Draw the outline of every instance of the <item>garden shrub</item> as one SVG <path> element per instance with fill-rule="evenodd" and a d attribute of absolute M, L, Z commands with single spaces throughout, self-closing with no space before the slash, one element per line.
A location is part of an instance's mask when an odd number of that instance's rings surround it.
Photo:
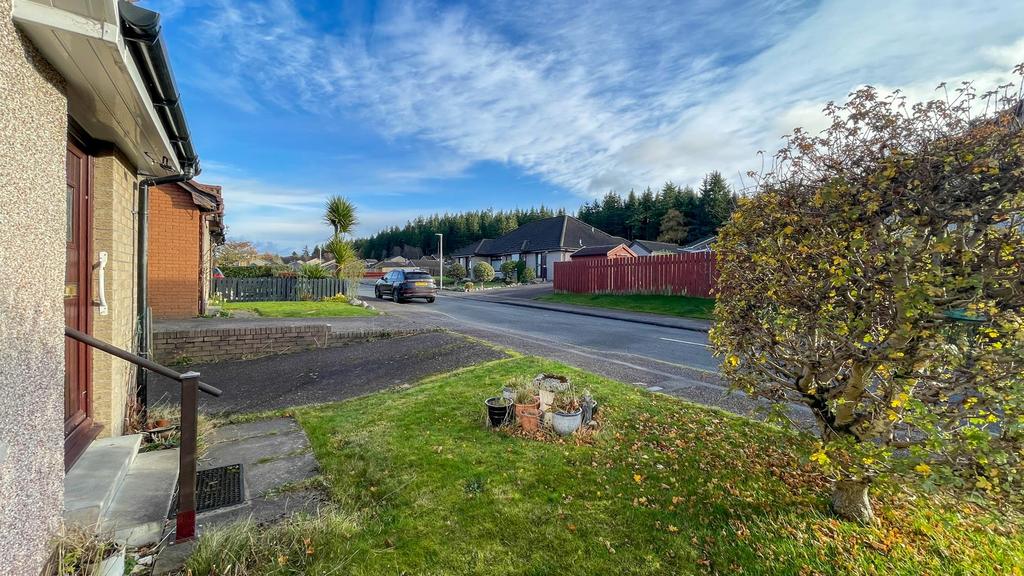
<path fill-rule="evenodd" d="M 473 273 L 474 279 L 480 282 L 487 282 L 493 280 L 495 276 L 495 272 L 492 266 L 485 262 L 479 262 L 473 265 Z"/>

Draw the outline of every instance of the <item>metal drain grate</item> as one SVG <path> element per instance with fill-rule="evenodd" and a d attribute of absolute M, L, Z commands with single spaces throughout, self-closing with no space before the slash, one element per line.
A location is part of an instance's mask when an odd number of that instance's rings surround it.
<path fill-rule="evenodd" d="M 197 475 L 197 488 L 196 492 L 197 512 L 203 512 L 219 508 L 240 504 L 244 501 L 243 478 L 242 464 L 234 464 L 226 466 L 199 471 Z"/>
<path fill-rule="evenodd" d="M 198 471 L 196 486 L 196 512 L 200 513 L 224 507 L 240 504 L 244 502 L 244 485 L 242 464 L 235 464 L 221 467 Z M 176 486 L 174 499 L 174 503 L 167 517 L 172 518 L 177 514 L 179 500 Z"/>

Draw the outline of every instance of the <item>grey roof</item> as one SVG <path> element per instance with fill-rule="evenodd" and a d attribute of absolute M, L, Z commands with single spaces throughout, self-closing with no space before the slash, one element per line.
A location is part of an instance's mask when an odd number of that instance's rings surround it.
<path fill-rule="evenodd" d="M 713 235 L 702 239 L 682 247 L 680 251 L 701 251 L 709 249 L 711 244 L 715 241 L 717 237 Z"/>
<path fill-rule="evenodd" d="M 585 246 L 623 243 L 623 239 L 606 233 L 571 216 L 561 215 L 527 223 L 496 239 L 485 239 L 454 251 L 453 256 L 493 256 L 517 253 L 565 250 L 576 250 Z"/>
<path fill-rule="evenodd" d="M 586 246 L 577 251 L 572 254 L 573 257 L 582 256 L 605 255 L 612 250 L 625 244 L 621 242 L 616 244 L 611 244 Z"/>
<path fill-rule="evenodd" d="M 681 247 L 680 245 L 672 243 L 646 240 L 634 240 L 633 243 L 639 245 L 647 251 L 652 253 L 662 251 L 673 252 L 678 251 Z"/>

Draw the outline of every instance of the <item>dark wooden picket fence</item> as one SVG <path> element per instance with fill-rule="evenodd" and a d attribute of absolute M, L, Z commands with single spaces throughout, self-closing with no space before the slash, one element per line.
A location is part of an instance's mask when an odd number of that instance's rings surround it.
<path fill-rule="evenodd" d="M 213 280 L 213 292 L 220 295 L 227 301 L 231 302 L 319 300 L 345 292 L 345 281 L 336 278 L 318 279 L 311 279 L 291 277 L 266 277 L 262 278 L 218 278 Z"/>
<path fill-rule="evenodd" d="M 680 294 L 705 297 L 712 296 L 717 276 L 714 253 L 684 253 L 680 254 L 646 256 L 633 258 L 587 259 L 555 263 L 554 291 L 580 293 L 659 294 Z"/>

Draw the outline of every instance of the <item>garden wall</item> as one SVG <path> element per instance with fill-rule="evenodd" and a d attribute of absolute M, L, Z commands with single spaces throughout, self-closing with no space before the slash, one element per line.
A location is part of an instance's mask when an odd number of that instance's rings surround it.
<path fill-rule="evenodd" d="M 292 325 L 234 328 L 209 328 L 190 330 L 154 332 L 152 341 L 154 358 L 158 362 L 166 364 L 186 363 L 203 363 L 230 360 L 248 359 L 270 355 L 343 345 L 354 341 L 399 336 L 421 332 L 422 330 L 400 330 L 358 329 L 332 333 L 331 325 L 323 324 L 311 325 Z"/>

